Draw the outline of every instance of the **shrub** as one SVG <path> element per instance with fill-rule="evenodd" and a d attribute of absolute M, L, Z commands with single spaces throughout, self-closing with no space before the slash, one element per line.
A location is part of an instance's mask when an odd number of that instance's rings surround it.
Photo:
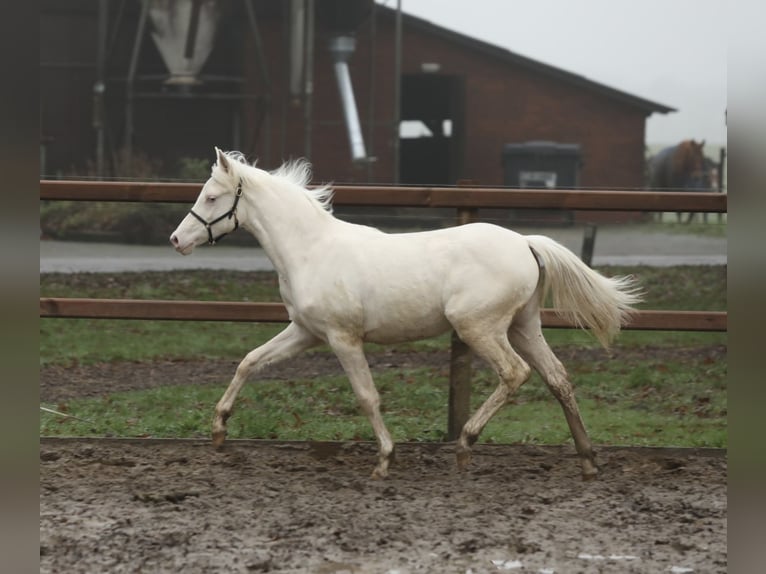
<path fill-rule="evenodd" d="M 170 233 L 188 211 L 188 206 L 157 203 L 138 203 L 47 201 L 40 204 L 40 223 L 43 234 L 56 239 L 81 240 L 104 240 L 131 243 L 164 243 Z M 161 179 L 162 163 L 139 151 L 134 151 L 129 158 L 123 149 L 114 156 L 114 177 L 118 179 L 150 181 Z M 181 157 L 170 179 L 201 182 L 209 177 L 211 162 L 207 159 Z M 69 177 L 95 178 L 95 163 L 89 160 L 85 173 L 69 173 Z"/>

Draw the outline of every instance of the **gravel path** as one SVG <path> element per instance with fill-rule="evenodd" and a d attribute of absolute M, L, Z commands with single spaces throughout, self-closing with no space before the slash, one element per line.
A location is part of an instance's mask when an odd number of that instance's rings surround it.
<path fill-rule="evenodd" d="M 169 246 L 150 246 L 40 240 L 40 272 L 93 272 L 160 271 L 183 269 L 225 269 L 245 271 L 271 271 L 273 267 L 261 248 L 253 247 L 242 247 L 221 245 L 203 246 L 187 257 L 180 256 Z M 593 259 L 593 265 L 639 265 L 662 266 L 689 265 L 721 265 L 727 262 L 727 238 L 661 233 L 650 233 L 622 226 L 611 226 L 598 228 Z M 545 234 L 564 244 L 576 253 L 582 252 L 583 228 L 565 228 L 523 229 L 522 234 Z"/>

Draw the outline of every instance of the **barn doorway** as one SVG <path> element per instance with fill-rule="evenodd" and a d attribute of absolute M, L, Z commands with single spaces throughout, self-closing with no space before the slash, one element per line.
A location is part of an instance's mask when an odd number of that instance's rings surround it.
<path fill-rule="evenodd" d="M 464 79 L 459 76 L 436 74 L 414 74 L 402 76 L 400 140 L 400 182 L 404 184 L 433 185 L 454 185 L 462 177 L 464 140 Z"/>

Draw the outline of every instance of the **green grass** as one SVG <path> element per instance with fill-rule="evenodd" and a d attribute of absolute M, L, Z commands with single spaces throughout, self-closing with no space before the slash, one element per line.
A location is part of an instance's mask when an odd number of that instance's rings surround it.
<path fill-rule="evenodd" d="M 728 341 L 725 333 L 622 332 L 615 349 L 627 351 L 620 360 L 593 360 L 598 345 L 590 334 L 571 329 L 548 329 L 545 334 L 554 350 L 571 357 L 564 361 L 574 384 L 585 423 L 595 444 L 726 447 L 726 361 L 707 351 Z M 281 330 L 284 325 L 211 322 L 47 319 L 40 320 L 40 366 L 163 359 L 237 359 Z M 203 386 L 170 386 L 87 399 L 74 399 L 48 407 L 65 411 L 78 419 L 41 412 L 41 435 L 96 436 L 208 437 L 213 409 L 234 372 L 222 372 L 219 383 Z M 334 376 L 309 380 L 262 381 L 245 385 L 229 423 L 230 437 L 329 440 L 374 440 L 368 421 L 359 412 L 347 378 Z M 273 274 L 189 271 L 174 273 L 43 275 L 40 280 L 41 296 L 275 301 L 279 299 Z M 396 441 L 431 441 L 445 438 L 448 364 L 438 368 L 391 369 L 375 374 L 386 422 Z M 601 268 L 607 274 L 635 273 L 647 292 L 643 308 L 726 310 L 726 267 L 689 267 L 671 268 Z M 489 424 L 480 438 L 481 442 L 555 444 L 572 442 L 561 409 L 535 374 L 507 406 Z M 472 408 L 478 407 L 496 385 L 495 375 L 479 369 L 473 377 Z M 447 349 L 449 334 L 433 340 L 400 346 L 409 350 Z M 694 347 L 703 347 L 698 353 L 673 353 Z M 379 351 L 379 346 L 369 345 L 370 352 Z"/>
<path fill-rule="evenodd" d="M 138 361 L 165 358 L 186 359 L 216 357 L 237 358 L 270 338 L 283 328 L 281 324 L 77 319 L 43 319 L 40 323 L 40 364 L 90 364 L 103 361 Z M 40 279 L 40 296 L 249 301 L 280 301 L 274 273 L 186 271 L 163 273 L 80 274 L 45 274 Z M 689 267 L 668 268 L 632 267 L 600 267 L 606 275 L 634 274 L 646 291 L 646 302 L 640 306 L 647 309 L 726 310 L 726 267 Z M 718 333 L 624 332 L 619 340 L 622 345 L 679 345 L 724 343 L 727 335 Z M 552 346 L 577 345 L 597 347 L 593 337 L 582 331 L 567 329 L 549 329 L 546 334 Z M 412 350 L 428 350 L 447 347 L 449 336 L 402 346 Z"/>
<path fill-rule="evenodd" d="M 172 358 L 176 359 L 241 358 L 248 351 L 266 341 L 284 328 L 284 325 L 211 322 L 153 321 L 130 320 L 51 319 L 41 321 L 40 366 L 55 364 L 68 365 L 118 361 L 141 361 Z"/>
<path fill-rule="evenodd" d="M 172 357 L 179 359 L 206 358 L 236 358 L 272 337 L 285 326 L 281 324 L 124 320 L 66 319 L 41 320 L 40 364 L 89 364 L 105 361 L 139 361 Z M 40 296 L 144 299 L 249 301 L 270 302 L 280 301 L 275 273 L 261 273 L 188 271 L 182 272 L 52 274 L 42 275 L 40 281 Z"/>
<path fill-rule="evenodd" d="M 652 446 L 684 446 L 725 447 L 727 443 L 726 364 L 704 364 L 702 368 L 684 361 L 627 365 L 623 363 L 574 363 L 569 365 L 584 420 L 595 443 Z M 293 440 L 374 440 L 371 428 L 358 409 L 346 377 L 333 376 L 315 380 L 263 381 L 245 386 L 238 399 L 229 426 L 229 437 Z M 93 399 L 78 399 L 57 406 L 85 421 L 42 412 L 40 432 L 44 435 L 97 436 L 208 437 L 213 408 L 226 386 L 223 381 L 218 385 L 160 387 L 142 391 L 115 394 Z M 395 441 L 443 441 L 446 425 L 447 371 L 447 367 L 386 371 L 375 376 L 382 397 L 384 417 Z M 561 409 L 536 374 L 488 425 L 479 441 L 497 443 L 562 444 L 571 440 Z M 495 375 L 480 369 L 474 376 L 472 407 L 476 409 L 496 385 Z"/>

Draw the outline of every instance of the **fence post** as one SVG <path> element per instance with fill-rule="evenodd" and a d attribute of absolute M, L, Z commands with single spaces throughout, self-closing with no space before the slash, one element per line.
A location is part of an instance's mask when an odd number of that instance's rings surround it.
<path fill-rule="evenodd" d="M 724 193 L 725 169 L 727 153 L 727 149 L 725 147 L 721 147 L 719 151 L 718 176 L 717 185 L 717 189 L 718 193 Z M 723 215 L 720 211 L 718 214 L 718 222 L 720 225 L 723 221 Z"/>
<path fill-rule="evenodd" d="M 596 225 L 592 223 L 588 223 L 585 227 L 581 251 L 581 259 L 588 267 L 592 267 L 592 261 L 597 231 Z"/>
<path fill-rule="evenodd" d="M 470 409 L 471 381 L 473 352 L 459 337 L 454 330 L 451 337 L 450 360 L 447 441 L 456 440 L 469 417 Z M 478 220 L 478 208 L 457 208 L 457 225 L 462 225 Z"/>
<path fill-rule="evenodd" d="M 448 423 L 447 428 L 447 440 L 452 441 L 457 439 L 470 414 L 471 377 L 472 373 L 472 351 L 459 337 L 453 330 L 451 340 L 449 386 Z"/>

